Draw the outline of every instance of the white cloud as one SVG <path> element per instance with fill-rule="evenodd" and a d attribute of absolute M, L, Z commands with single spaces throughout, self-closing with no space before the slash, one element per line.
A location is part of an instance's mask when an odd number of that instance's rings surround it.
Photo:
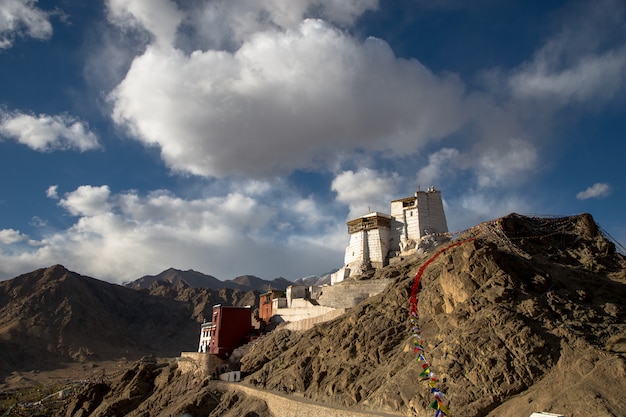
<path fill-rule="evenodd" d="M 48 222 L 44 219 L 43 219 L 38 216 L 33 216 L 29 222 L 29 223 L 31 226 L 40 227 L 44 227 L 48 225 Z"/>
<path fill-rule="evenodd" d="M 502 140 L 499 147 L 492 147 L 488 149 L 480 149 L 475 157 L 476 159 L 476 169 L 479 187 L 487 187 L 502 186 L 507 184 L 514 185 L 523 182 L 523 174 L 531 171 L 537 166 L 538 158 L 537 150 L 533 144 L 527 141 L 519 139 Z"/>
<path fill-rule="evenodd" d="M 545 42 L 532 59 L 514 71 L 508 81 L 511 92 L 515 99 L 530 100 L 534 103 L 549 104 L 560 106 L 569 104 L 600 103 L 607 103 L 626 88 L 626 37 L 624 33 L 623 20 L 626 15 L 626 7 L 623 1 L 615 0 L 594 1 L 572 3 L 571 7 L 565 9 L 559 32 Z"/>
<path fill-rule="evenodd" d="M 99 187 L 87 186 L 81 186 L 74 191 L 66 194 L 64 198 L 59 201 L 59 205 L 65 208 L 74 216 L 92 216 L 108 212 L 110 205 L 108 201 L 111 193 L 108 186 L 104 185 Z"/>
<path fill-rule="evenodd" d="M 182 38 L 179 42 L 183 44 L 197 45 L 194 49 L 235 50 L 250 39 L 255 33 L 277 29 L 281 31 L 297 29 L 303 19 L 309 17 L 318 17 L 328 22 L 342 26 L 349 26 L 355 22 L 358 17 L 366 11 L 376 9 L 378 5 L 378 0 L 293 0 L 289 1 L 275 0 L 258 1 L 254 0 L 218 0 L 199 4 L 197 9 L 189 11 L 185 23 L 193 28 L 196 39 L 186 39 L 183 32 L 178 34 Z"/>
<path fill-rule="evenodd" d="M 0 278 L 8 278 L 13 271 L 33 269 L 59 263 L 75 271 L 101 279 L 117 282 L 135 279 L 148 273 L 158 273 L 170 267 L 199 270 L 226 280 L 244 274 L 253 274 L 270 279 L 281 275 L 294 280 L 306 275 L 324 272 L 341 265 L 341 255 L 348 235 L 324 214 L 324 209 L 311 198 L 300 199 L 288 189 L 284 190 L 286 199 L 277 203 L 270 199 L 263 201 L 238 192 L 232 192 L 225 195 L 191 199 L 184 199 L 161 189 L 142 196 L 134 191 L 113 194 L 107 185 L 99 187 L 84 185 L 68 193 L 59 201 L 59 205 L 78 218 L 68 229 L 53 232 L 36 242 L 30 242 L 32 250 L 16 254 L 0 247 Z M 3 240 L 14 241 L 23 236 L 17 231 L 8 230 L 1 233 Z M 279 226 L 284 223 L 292 223 L 288 236 L 282 233 Z"/>
<path fill-rule="evenodd" d="M 609 184 L 605 183 L 596 183 L 589 187 L 585 190 L 577 193 L 576 198 L 580 200 L 584 200 L 592 198 L 601 198 L 609 196 L 611 192 L 611 188 Z"/>
<path fill-rule="evenodd" d="M 540 58 L 510 78 L 510 85 L 513 93 L 516 98 L 541 100 L 550 99 L 562 104 L 573 102 L 583 103 L 590 100 L 604 102 L 610 100 L 626 87 L 626 46 L 622 48 L 601 53 L 582 57 L 571 67 L 560 69 L 551 68 L 549 64 Z"/>
<path fill-rule="evenodd" d="M 39 40 L 47 40 L 52 34 L 53 30 L 50 22 L 48 13 L 36 7 L 37 0 L 3 0 L 0 4 L 0 49 L 6 49 L 12 47 L 16 38 L 26 35 Z"/>
<path fill-rule="evenodd" d="M 0 229 L 0 243 L 11 245 L 12 244 L 28 240 L 28 236 L 24 235 L 18 231 L 11 229 Z"/>
<path fill-rule="evenodd" d="M 163 160 L 174 170 L 206 176 L 242 175 L 247 176 L 274 175 L 328 161 L 338 152 L 358 148 L 370 150 L 387 150 L 394 154 L 412 153 L 425 144 L 457 130 L 465 123 L 467 115 L 462 103 L 463 87 L 455 77 L 439 78 L 416 61 L 396 59 L 385 42 L 373 39 L 360 43 L 320 20 L 305 20 L 297 29 L 281 32 L 273 30 L 257 33 L 234 53 L 219 51 L 196 51 L 189 56 L 179 49 L 149 46 L 143 55 L 135 59 L 125 79 L 110 96 L 114 106 L 113 117 L 118 124 L 126 126 L 135 137 L 147 144 L 160 146 Z"/>
<path fill-rule="evenodd" d="M 393 199 L 396 192 L 396 184 L 398 180 L 396 176 L 383 173 L 368 168 L 364 168 L 355 172 L 350 170 L 343 172 L 336 176 L 331 185 L 331 189 L 337 193 L 336 200 L 349 205 L 349 213 L 348 218 L 351 219 L 364 215 L 371 211 L 389 212 L 389 202 Z"/>
<path fill-rule="evenodd" d="M 464 157 L 458 149 L 450 148 L 443 148 L 429 155 L 428 160 L 428 164 L 419 170 L 417 176 L 417 183 L 427 187 L 441 182 L 443 178 L 451 178 L 455 176 L 457 172 L 467 168 L 467 163 Z"/>
<path fill-rule="evenodd" d="M 65 114 L 53 116 L 45 115 L 35 116 L 17 112 L 0 113 L 0 136 L 12 138 L 18 142 L 38 151 L 46 151 L 75 149 L 81 151 L 97 149 L 101 147 L 95 134 L 89 130 L 88 124 L 73 117 Z"/>
<path fill-rule="evenodd" d="M 107 0 L 107 8 L 109 20 L 118 25 L 124 27 L 137 27 L 145 29 L 151 33 L 158 44 L 172 45 L 174 43 L 177 30 L 183 18 L 183 14 L 178 9 L 175 3 L 168 0 Z"/>
<path fill-rule="evenodd" d="M 58 199 L 58 185 L 50 185 L 46 191 L 46 196 L 49 198 L 54 199 Z"/>

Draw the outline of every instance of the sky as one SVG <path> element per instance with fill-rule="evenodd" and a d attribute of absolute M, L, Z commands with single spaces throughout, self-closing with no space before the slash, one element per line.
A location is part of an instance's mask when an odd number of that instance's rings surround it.
<path fill-rule="evenodd" d="M 564 1 L 498 0 L 101 0 L 1 0 L 0 5 L 0 280 L 59 263 L 77 273 L 119 284 L 171 268 L 191 269 L 228 280 L 248 273 L 266 279 L 282 277 L 292 280 L 340 268 L 348 241 L 346 221 L 373 211 L 389 212 L 389 202 L 433 186 L 442 192 L 449 229 L 457 232 L 513 212 L 530 215 L 567 215 L 588 212 L 615 241 L 626 245 L 626 174 L 626 3 L 621 0 Z"/>

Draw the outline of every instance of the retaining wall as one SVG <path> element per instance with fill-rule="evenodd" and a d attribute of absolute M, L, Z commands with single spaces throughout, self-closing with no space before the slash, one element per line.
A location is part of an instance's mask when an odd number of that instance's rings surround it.
<path fill-rule="evenodd" d="M 302 299 L 292 300 L 292 308 L 279 308 L 273 311 L 274 315 L 272 319 L 273 322 L 294 322 L 314 318 L 325 314 L 333 310 L 333 308 L 328 306 L 323 306 L 311 304 L 308 300 Z"/>
<path fill-rule="evenodd" d="M 322 293 L 316 301 L 321 305 L 337 308 L 350 308 L 355 306 L 362 301 L 368 298 L 378 294 L 384 290 L 393 279 L 380 279 L 378 280 L 344 281 L 336 285 L 328 286 L 322 288 Z"/>
<path fill-rule="evenodd" d="M 265 402 L 273 416 L 278 417 L 300 417 L 304 416 L 311 417 L 370 417 L 374 416 L 387 417 L 406 417 L 411 414 L 402 414 L 390 412 L 371 411 L 363 410 L 349 409 L 337 406 L 324 405 L 301 397 L 297 397 L 293 395 L 286 395 L 271 391 L 263 390 L 241 383 L 227 383 L 216 381 L 211 381 L 220 391 L 237 391 L 242 392 L 248 396 L 256 398 Z"/>
<path fill-rule="evenodd" d="M 322 315 L 298 321 L 292 322 L 287 323 L 281 328 L 286 329 L 293 331 L 303 331 L 311 329 L 314 325 L 335 319 L 345 313 L 346 309 L 342 308 L 338 308 L 330 311 Z"/>

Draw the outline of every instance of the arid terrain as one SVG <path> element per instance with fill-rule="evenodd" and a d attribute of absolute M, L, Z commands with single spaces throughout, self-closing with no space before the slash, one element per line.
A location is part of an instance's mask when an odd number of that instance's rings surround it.
<path fill-rule="evenodd" d="M 455 239 L 456 245 L 443 244 L 428 253 L 412 255 L 358 279 L 394 278 L 394 282 L 382 293 L 359 304 L 340 317 L 301 333 L 279 329 L 259 339 L 242 361 L 243 384 L 336 407 L 392 413 L 407 416 L 431 416 L 432 389 L 414 350 L 414 337 L 409 315 L 410 297 L 416 275 L 425 264 L 417 298 L 423 353 L 450 408 L 450 416 L 527 416 L 539 410 L 570 416 L 626 416 L 626 309 L 626 262 L 588 214 L 557 219 L 511 215 L 474 227 Z M 199 323 L 213 303 L 255 301 L 255 294 L 231 289 L 218 301 L 202 290 L 183 284 L 154 285 L 150 290 L 134 290 L 87 278 L 55 266 L 0 283 L 0 374 L 6 415 L 21 415 L 17 405 L 9 410 L 8 396 L 18 388 L 57 382 L 83 381 L 45 413 L 64 416 L 151 415 L 271 416 L 272 412 L 262 400 L 216 389 L 209 381 L 177 370 L 176 357 L 180 351 L 196 349 Z"/>

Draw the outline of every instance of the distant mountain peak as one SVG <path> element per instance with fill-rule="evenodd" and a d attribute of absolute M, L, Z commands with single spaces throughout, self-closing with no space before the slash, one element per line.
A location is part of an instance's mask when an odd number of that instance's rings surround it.
<path fill-rule="evenodd" d="M 223 288 L 234 289 L 245 291 L 255 290 L 260 292 L 264 292 L 271 288 L 284 290 L 288 286 L 294 283 L 281 277 L 269 281 L 253 275 L 243 275 L 230 280 L 222 281 L 212 276 L 191 269 L 184 271 L 171 267 L 156 275 L 147 275 L 124 285 L 127 287 L 137 289 L 146 289 L 158 282 L 167 283 L 171 285 L 175 285 L 180 282 L 183 282 L 190 287 L 197 288 L 205 288 L 213 290 L 218 290 Z"/>

